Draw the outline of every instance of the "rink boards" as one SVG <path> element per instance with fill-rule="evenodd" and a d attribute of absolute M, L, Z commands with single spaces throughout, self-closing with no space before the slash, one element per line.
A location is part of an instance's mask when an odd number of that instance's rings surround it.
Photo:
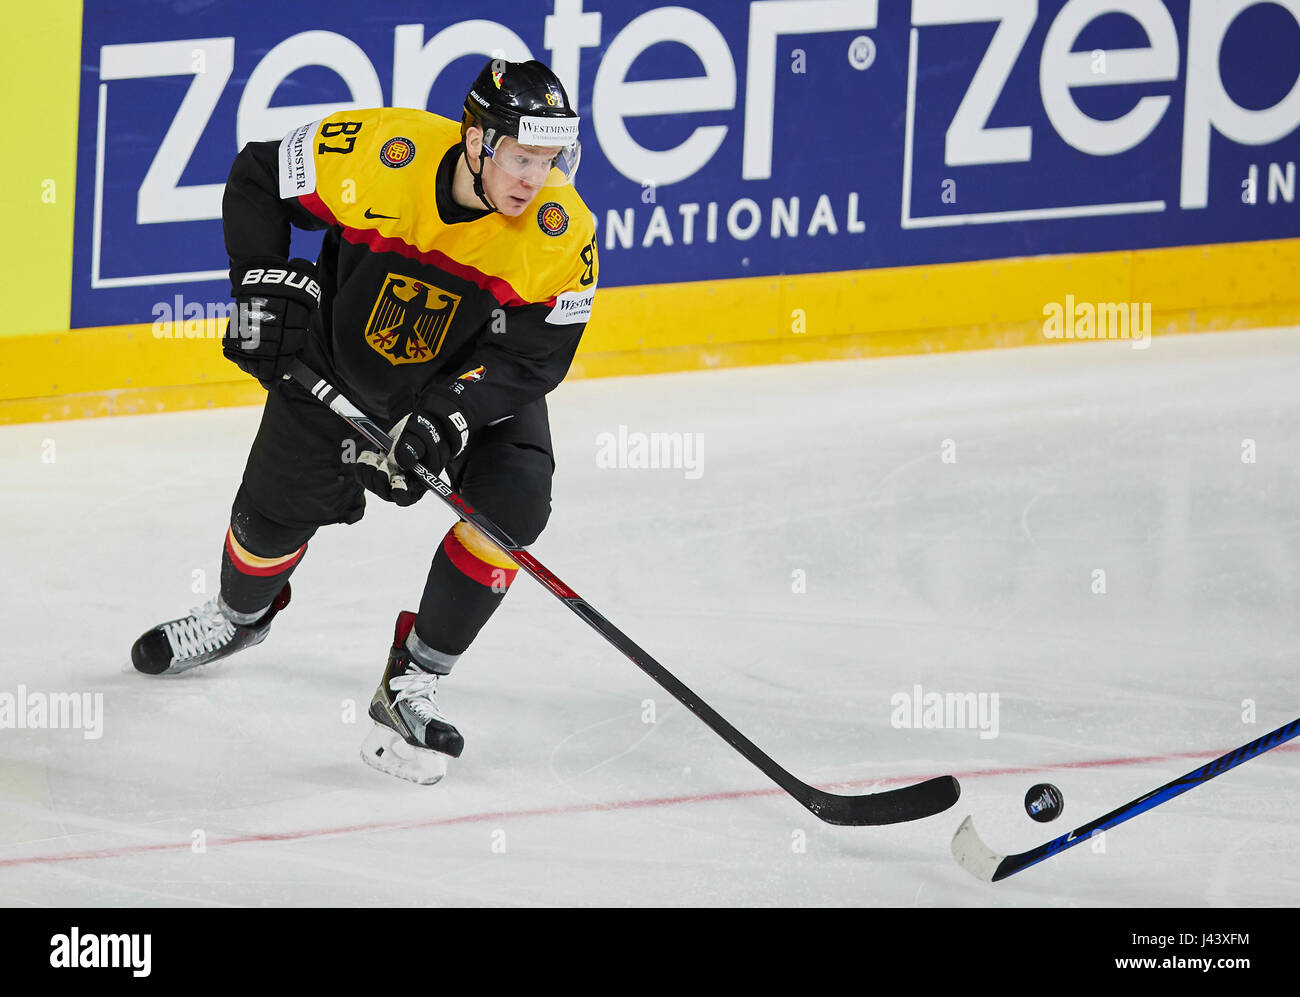
<path fill-rule="evenodd" d="M 1295 203 L 1300 141 L 1300 1 L 1126 0 L 1096 18 L 1078 1 L 1009 2 L 987 17 L 949 0 L 770 2 L 699 0 L 671 6 L 493 0 L 474 15 L 398 0 L 379 18 L 356 18 L 353 5 L 329 2 L 271 12 L 248 0 L 193 11 L 124 0 L 69 5 L 17 26 L 3 73 L 13 93 L 40 86 L 42 101 L 15 101 L 20 142 L 4 166 L 6 231 L 31 234 L 0 245 L 6 307 L 0 314 L 0 423 L 253 403 L 261 391 L 222 359 L 214 341 L 229 303 L 219 217 L 221 187 L 234 150 L 333 108 L 391 103 L 456 115 L 464 83 L 487 55 L 548 59 L 575 92 L 585 135 L 579 188 L 596 217 L 602 277 L 594 316 L 571 376 L 596 376 L 1111 338 L 1264 326 L 1300 319 L 1300 211 Z M 311 256 L 315 235 L 293 244 Z"/>
<path fill-rule="evenodd" d="M 979 262 L 886 270 L 605 289 L 569 377 L 591 377 L 1079 341 L 1083 333 L 1051 340 L 1044 335 L 1043 301 L 1073 297 L 1076 311 L 1088 303 L 1152 301 L 1150 332 L 1156 335 L 1294 324 L 1300 320 L 1295 274 L 1300 271 L 1300 239 L 1228 245 Z M 5 397 L 0 400 L 0 424 L 260 403 L 265 393 L 220 356 L 218 320 L 156 329 L 146 324 L 0 338 Z M 1129 330 L 1135 350 L 1143 345 Z"/>

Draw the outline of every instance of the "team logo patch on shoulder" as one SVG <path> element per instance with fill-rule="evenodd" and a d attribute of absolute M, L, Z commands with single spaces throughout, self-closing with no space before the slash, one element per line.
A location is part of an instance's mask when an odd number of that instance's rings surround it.
<path fill-rule="evenodd" d="M 389 273 L 373 308 L 364 333 L 367 343 L 393 365 L 425 362 L 434 358 L 441 349 L 461 297 L 404 275 Z"/>
<path fill-rule="evenodd" d="M 380 159 L 385 166 L 396 169 L 406 166 L 414 159 L 416 151 L 415 144 L 409 139 L 401 136 L 392 138 L 385 142 L 380 151 Z"/>
<path fill-rule="evenodd" d="M 537 220 L 540 228 L 549 236 L 557 237 L 567 230 L 570 218 L 558 202 L 551 201 L 544 204 L 538 209 Z"/>

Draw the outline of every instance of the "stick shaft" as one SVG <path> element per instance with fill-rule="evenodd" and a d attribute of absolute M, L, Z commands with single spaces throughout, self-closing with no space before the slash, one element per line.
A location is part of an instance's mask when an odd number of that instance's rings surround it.
<path fill-rule="evenodd" d="M 569 608 L 769 778 L 818 817 L 831 823 L 889 823 L 929 815 L 954 803 L 959 791 L 952 777 L 942 777 L 921 785 L 865 797 L 842 797 L 811 787 L 784 769 L 677 678 L 483 514 L 477 511 L 447 484 L 420 464 L 411 471 L 461 518 L 470 523 Z M 287 375 L 347 421 L 361 435 L 384 453 L 391 450 L 393 442 L 387 434 L 328 382 L 316 374 L 300 360 L 294 360 Z"/>

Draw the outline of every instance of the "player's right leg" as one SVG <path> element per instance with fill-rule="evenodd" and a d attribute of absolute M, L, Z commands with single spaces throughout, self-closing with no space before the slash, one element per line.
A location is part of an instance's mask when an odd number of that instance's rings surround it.
<path fill-rule="evenodd" d="M 154 626 L 137 640 L 130 651 L 134 668 L 146 674 L 176 674 L 220 659 L 264 641 L 275 615 L 289 604 L 290 596 L 289 576 L 301 560 L 312 531 L 286 527 L 268 519 L 250 503 L 246 488 L 242 486 L 236 496 L 222 554 L 220 592 L 205 604 L 191 609 L 186 616 Z"/>
<path fill-rule="evenodd" d="M 148 674 L 175 674 L 222 658 L 263 641 L 276 614 L 290 602 L 289 577 L 305 553 L 307 542 L 321 524 L 357 522 L 364 512 L 364 493 L 345 463 L 354 448 L 344 445 L 347 438 L 335 416 L 295 386 L 283 386 L 270 393 L 235 501 L 223 548 L 220 593 L 185 616 L 160 624 L 145 633 L 131 649 L 134 668 Z"/>
<path fill-rule="evenodd" d="M 465 739 L 438 706 L 439 685 L 499 607 L 519 567 L 466 522 L 459 522 L 449 530 L 435 553 L 417 613 L 400 613 L 388 663 L 368 711 L 375 724 L 362 748 L 362 758 L 374 768 L 418 783 L 433 784 L 445 774 L 447 757 L 460 757 Z M 546 402 L 540 399 L 481 432 L 464 455 L 447 469 L 452 483 L 466 499 L 523 546 L 532 543 L 544 529 L 551 510 L 551 480 L 554 468 Z"/>

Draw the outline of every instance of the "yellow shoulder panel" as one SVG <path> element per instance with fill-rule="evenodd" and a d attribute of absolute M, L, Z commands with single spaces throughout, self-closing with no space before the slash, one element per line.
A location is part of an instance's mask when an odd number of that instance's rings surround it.
<path fill-rule="evenodd" d="M 459 142 L 459 125 L 442 117 L 414 109 L 388 108 L 339 112 L 289 134 L 281 148 L 281 195 L 296 194 L 310 210 L 324 217 L 320 207 L 329 212 L 326 219 L 347 228 L 374 229 L 385 219 L 414 223 L 414 211 L 425 201 L 432 202 L 438 162 L 449 147 Z M 298 188 L 285 192 L 285 172 L 299 168 L 306 174 Z"/>
<path fill-rule="evenodd" d="M 514 291 L 515 303 L 547 303 L 563 292 L 591 290 L 598 278 L 594 222 L 591 213 L 572 185 L 561 187 L 542 187 L 530 207 L 514 218 L 498 214 L 466 225 L 444 226 L 438 248 L 459 263 L 503 281 Z"/>

